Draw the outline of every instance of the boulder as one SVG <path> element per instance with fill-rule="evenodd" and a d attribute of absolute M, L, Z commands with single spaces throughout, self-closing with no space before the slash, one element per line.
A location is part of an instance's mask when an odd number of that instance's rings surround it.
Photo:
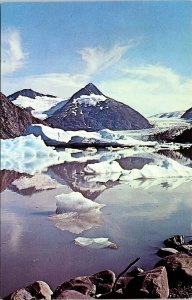
<path fill-rule="evenodd" d="M 179 251 L 173 248 L 161 248 L 157 251 L 157 255 L 160 257 L 165 257 L 170 255 L 179 253 Z"/>
<path fill-rule="evenodd" d="M 91 281 L 96 287 L 96 294 L 102 294 L 109 293 L 111 292 L 116 278 L 114 272 L 110 270 L 106 270 L 99 272 L 89 277 Z"/>
<path fill-rule="evenodd" d="M 42 299 L 51 300 L 51 297 L 53 293 L 49 286 L 46 282 L 41 281 L 37 281 L 35 282 L 29 286 L 26 287 L 26 290 L 30 292 L 31 294 L 32 295 L 39 299 L 39 298 Z"/>
<path fill-rule="evenodd" d="M 35 298 L 24 288 L 17 290 L 6 297 L 5 296 L 4 300 L 24 300 L 22 299 L 27 300 L 34 300 Z"/>
<path fill-rule="evenodd" d="M 62 291 L 61 294 L 60 294 L 54 299 L 93 299 L 93 298 L 87 295 L 85 295 L 75 290 L 64 290 L 66 291 Z"/>
<path fill-rule="evenodd" d="M 82 277 L 77 277 L 68 281 L 64 282 L 64 283 L 57 287 L 54 293 L 53 298 L 57 298 L 63 291 L 70 290 L 74 290 L 80 292 L 81 294 L 88 295 L 90 296 L 95 295 L 96 289 L 96 288 L 93 282 L 86 276 L 80 276 Z"/>
<path fill-rule="evenodd" d="M 124 294 L 126 298 L 167 298 L 169 295 L 169 290 L 167 274 L 165 267 L 158 267 L 150 271 L 144 272 L 133 278 L 127 285 L 125 291 L 124 289 Z"/>
<path fill-rule="evenodd" d="M 182 245 L 180 249 L 181 251 L 187 254 L 192 254 L 192 245 L 190 244 L 188 245 Z"/>
<path fill-rule="evenodd" d="M 192 257 L 187 255 L 188 254 L 184 254 L 178 253 L 180 254 L 176 254 L 168 256 L 160 260 L 155 266 L 155 267 L 164 266 L 166 267 L 169 282 L 170 286 L 174 286 L 175 282 L 180 281 L 184 283 L 192 284 Z"/>
<path fill-rule="evenodd" d="M 177 249 L 179 247 L 183 244 L 184 244 L 184 236 L 182 235 L 177 235 L 173 236 L 169 238 L 164 241 L 165 246 L 168 247 Z"/>

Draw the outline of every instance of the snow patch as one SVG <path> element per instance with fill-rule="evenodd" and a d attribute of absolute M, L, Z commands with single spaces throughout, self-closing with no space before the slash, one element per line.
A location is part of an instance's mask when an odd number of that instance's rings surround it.
<path fill-rule="evenodd" d="M 64 100 L 64 99 L 57 97 L 40 96 L 36 96 L 35 99 L 32 99 L 28 97 L 19 95 L 16 100 L 15 100 L 11 102 L 18 106 L 24 108 L 32 108 L 32 110 L 31 112 L 33 116 L 38 118 L 40 119 L 44 119 L 52 115 L 55 111 L 55 110 L 60 108 L 61 107 L 57 106 L 60 102 L 62 107 L 63 106 L 65 101 Z M 56 109 L 53 108 L 55 107 Z"/>
<path fill-rule="evenodd" d="M 96 95 L 92 93 L 93 94 L 87 95 L 82 95 L 78 98 L 73 99 L 73 103 L 77 103 L 81 105 L 84 104 L 86 106 L 95 106 L 101 102 L 106 100 L 107 98 L 105 96 L 101 95 Z"/>

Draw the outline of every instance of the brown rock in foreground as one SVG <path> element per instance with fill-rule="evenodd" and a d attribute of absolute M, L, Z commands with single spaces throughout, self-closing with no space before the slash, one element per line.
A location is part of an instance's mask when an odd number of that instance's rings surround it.
<path fill-rule="evenodd" d="M 150 271 L 144 272 L 140 274 L 128 282 L 128 283 L 125 290 L 124 289 L 124 294 L 126 298 L 167 298 L 169 295 L 169 290 L 167 274 L 165 267 L 158 267 Z"/>
<path fill-rule="evenodd" d="M 51 300 L 51 297 L 53 293 L 49 286 L 46 282 L 41 281 L 37 281 L 32 284 L 24 288 L 18 290 L 12 293 L 3 300 L 29 300 L 40 299 Z"/>
<path fill-rule="evenodd" d="M 77 277 L 68 281 L 64 282 L 64 283 L 57 287 L 53 295 L 53 298 L 58 298 L 60 294 L 64 291 L 70 290 L 74 290 L 82 294 L 90 296 L 95 295 L 96 289 L 95 285 L 92 283 L 88 276 L 80 276 L 82 277 Z"/>
<path fill-rule="evenodd" d="M 88 296 L 74 290 L 67 290 L 63 291 L 57 298 L 54 299 L 93 299 L 92 297 Z"/>
<path fill-rule="evenodd" d="M 33 124 L 37 124 L 41 123 L 47 125 L 47 123 L 36 118 L 34 118 L 29 110 L 18 107 L 6 98 L 6 96 L 1 93 L 1 97 L 0 116 L 0 121 L 1 125 L 0 132 L 0 138 L 3 139 L 12 138 L 17 137 L 22 135 L 27 127 L 33 123 Z"/>
<path fill-rule="evenodd" d="M 167 271 L 169 283 L 171 287 L 174 286 L 177 281 L 183 282 L 184 284 L 189 283 L 187 284 L 192 284 L 192 257 L 187 255 L 188 254 L 182 254 L 178 253 L 180 254 L 176 254 L 168 256 L 159 261 L 154 267 L 165 266 Z"/>

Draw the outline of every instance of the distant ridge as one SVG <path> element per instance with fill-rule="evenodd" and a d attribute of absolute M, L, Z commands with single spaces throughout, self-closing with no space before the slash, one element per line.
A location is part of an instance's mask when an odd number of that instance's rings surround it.
<path fill-rule="evenodd" d="M 32 99 L 34 99 L 38 96 L 42 97 L 43 96 L 49 97 L 52 98 L 56 98 L 56 96 L 51 95 L 47 94 L 43 94 L 35 91 L 31 89 L 23 89 L 21 90 L 16 92 L 6 97 L 11 101 L 12 101 L 16 100 L 19 96 L 23 96 L 28 97 Z"/>

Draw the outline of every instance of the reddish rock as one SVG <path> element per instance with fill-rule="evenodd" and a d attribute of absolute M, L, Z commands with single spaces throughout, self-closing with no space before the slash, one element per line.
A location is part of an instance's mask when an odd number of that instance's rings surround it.
<path fill-rule="evenodd" d="M 169 290 L 167 274 L 165 267 L 159 267 L 150 271 L 144 272 L 140 274 L 128 282 L 128 283 L 124 292 L 125 297 L 130 298 L 167 298 L 169 295 Z"/>
<path fill-rule="evenodd" d="M 93 284 L 89 278 L 90 277 L 84 276 L 80 276 L 82 277 L 77 277 L 69 281 L 65 282 L 58 287 L 56 289 L 54 293 L 53 298 L 57 298 L 63 291 L 70 290 L 74 290 L 79 292 L 82 294 L 87 295 L 91 295 L 89 296 L 95 295 L 96 289 L 95 285 Z"/>
<path fill-rule="evenodd" d="M 34 300 L 34 297 L 24 288 L 17 290 L 9 295 L 10 296 L 5 297 L 4 300 Z"/>
<path fill-rule="evenodd" d="M 186 284 L 187 283 L 192 284 L 192 257 L 187 255 L 188 254 L 184 254 L 178 253 L 180 254 L 171 255 L 166 257 L 159 261 L 156 265 L 156 267 L 163 266 L 165 266 L 167 271 L 169 283 L 172 287 L 176 281 L 180 281 Z"/>
<path fill-rule="evenodd" d="M 184 244 L 184 236 L 182 235 L 177 235 L 173 236 L 169 238 L 164 241 L 165 246 L 168 247 L 177 249 L 179 247 L 183 244 Z"/>
<path fill-rule="evenodd" d="M 85 295 L 81 293 L 74 290 L 66 290 L 62 292 L 60 292 L 62 293 L 58 295 L 55 299 L 93 299 L 93 298 L 87 295 Z"/>
<path fill-rule="evenodd" d="M 3 139 L 12 138 L 17 137 L 22 135 L 27 127 L 33 123 L 36 124 L 41 123 L 46 125 L 47 123 L 38 119 L 33 117 L 30 111 L 26 109 L 23 109 L 15 105 L 10 101 L 6 98 L 6 96 L 1 93 L 0 92 L 1 96 L 0 117 L 1 124 L 0 133 L 0 138 Z"/>
<path fill-rule="evenodd" d="M 157 251 L 157 255 L 161 257 L 165 257 L 170 255 L 179 253 L 178 250 L 177 250 L 173 248 L 162 248 Z"/>
<path fill-rule="evenodd" d="M 100 272 L 99 272 L 89 277 L 92 282 L 96 285 L 96 294 L 103 294 L 111 292 L 112 289 L 115 281 L 115 274 L 113 271 L 109 270 L 105 270 Z"/>
<path fill-rule="evenodd" d="M 51 297 L 53 293 L 49 286 L 46 282 L 41 281 L 37 281 L 35 282 L 31 285 L 27 287 L 26 286 L 26 291 L 27 290 L 34 296 L 39 299 L 39 298 L 42 299 L 51 300 Z"/>

